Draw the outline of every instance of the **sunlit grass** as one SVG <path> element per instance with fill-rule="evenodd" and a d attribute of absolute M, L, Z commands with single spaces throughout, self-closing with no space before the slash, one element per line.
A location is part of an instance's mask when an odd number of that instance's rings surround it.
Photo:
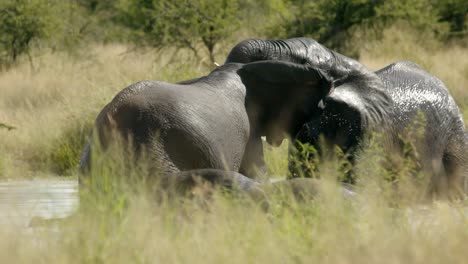
<path fill-rule="evenodd" d="M 161 189 L 149 190 L 143 178 L 139 178 L 135 170 L 144 174 L 144 169 L 125 168 L 119 157 L 96 171 L 97 180 L 88 183 L 80 192 L 80 211 L 69 220 L 50 227 L 37 227 L 27 231 L 12 224 L 0 226 L 0 258 L 4 263 L 31 262 L 60 263 L 161 263 L 292 263 L 442 263 L 464 263 L 466 244 L 468 240 L 468 218 L 463 204 L 440 202 L 432 204 L 397 208 L 389 206 L 387 198 L 374 191 L 362 191 L 355 200 L 347 200 L 342 198 L 334 181 L 325 177 L 323 181 L 323 192 L 314 200 L 307 199 L 300 201 L 293 198 L 288 191 L 267 194 L 268 207 L 262 206 L 256 201 L 244 196 L 234 195 L 219 190 L 210 196 L 174 199 L 155 199 L 166 191 Z M 376 187 L 373 183 L 361 185 L 360 191 Z M 321 170 L 332 172 L 332 167 Z"/>
<path fill-rule="evenodd" d="M 148 188 L 144 168 L 129 168 L 118 158 L 94 172 L 95 180 L 80 191 L 80 212 L 70 220 L 51 229 L 46 227 L 27 229 L 10 224 L 0 226 L 0 263 L 277 263 L 465 263 L 468 240 L 468 224 L 466 201 L 411 204 L 419 190 L 409 185 L 396 201 L 392 200 L 392 189 L 380 179 L 384 176 L 371 154 L 359 169 L 361 180 L 358 185 L 359 196 L 350 202 L 339 194 L 336 178 L 340 172 L 332 161 L 320 168 L 324 189 L 316 200 L 296 201 L 288 191 L 267 193 L 268 208 L 248 197 L 232 195 L 223 191 L 216 191 L 208 201 L 203 197 L 197 197 L 168 200 L 163 194 L 166 190 Z M 57 53 L 48 53 L 35 60 L 34 70 L 27 62 L 0 74 L 0 121 L 18 128 L 13 130 L 0 129 L 0 176 L 10 178 L 51 174 L 73 174 L 79 154 L 79 146 L 84 143 L 89 130 L 97 113 L 116 93 L 129 84 L 142 79 L 156 79 L 174 82 L 206 74 L 210 69 L 186 53 L 176 54 L 171 50 L 158 53 L 151 51 L 128 51 L 127 47 L 119 45 L 93 45 L 80 57 Z M 467 49 L 459 46 L 440 47 L 429 50 L 415 44 L 415 40 L 390 31 L 389 39 L 366 47 L 362 54 L 362 62 L 375 70 L 397 60 L 414 60 L 445 82 L 468 120 L 468 66 Z M 265 147 L 265 158 L 270 176 L 287 176 L 287 141 L 279 148 Z"/>
<path fill-rule="evenodd" d="M 16 177 L 36 175 L 38 170 L 47 171 L 50 164 L 46 164 L 51 152 L 60 151 L 59 142 L 63 141 L 63 136 L 72 136 L 76 134 L 69 129 L 83 129 L 79 126 L 90 126 L 102 107 L 111 100 L 116 93 L 130 84 L 137 81 L 147 79 L 155 79 L 173 82 L 184 80 L 206 74 L 210 70 L 200 64 L 188 53 L 167 50 L 163 52 L 149 51 L 138 51 L 128 52 L 129 48 L 118 45 L 109 45 L 107 46 L 91 46 L 89 52 L 85 56 L 75 57 L 60 53 L 48 53 L 37 59 L 33 69 L 26 63 L 0 74 L 0 120 L 17 128 L 13 130 L 0 129 L 0 143 L 14 164 L 6 168 L 5 174 L 9 177 Z M 80 145 L 75 143 L 74 147 Z M 62 172 L 67 170 L 58 170 Z"/>

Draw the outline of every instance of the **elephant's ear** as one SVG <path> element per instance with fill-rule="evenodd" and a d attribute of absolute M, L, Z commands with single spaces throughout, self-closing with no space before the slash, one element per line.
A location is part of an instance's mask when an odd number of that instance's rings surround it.
<path fill-rule="evenodd" d="M 381 86 L 381 82 L 374 82 L 367 80 L 362 81 L 351 81 L 337 86 L 333 90 L 324 100 L 325 113 L 333 113 L 334 116 L 344 115 L 343 119 L 349 120 L 355 126 L 368 129 L 375 125 L 384 124 L 388 118 L 389 114 L 392 110 L 392 105 L 390 97 Z"/>
<path fill-rule="evenodd" d="M 327 95 L 330 91 L 332 87 L 332 80 L 327 73 L 317 68 L 310 66 L 281 61 L 261 61 L 245 64 L 239 71 L 239 75 L 242 77 L 247 77 L 251 80 L 268 84 L 279 85 L 285 84 L 289 87 L 313 87 L 322 97 Z"/>

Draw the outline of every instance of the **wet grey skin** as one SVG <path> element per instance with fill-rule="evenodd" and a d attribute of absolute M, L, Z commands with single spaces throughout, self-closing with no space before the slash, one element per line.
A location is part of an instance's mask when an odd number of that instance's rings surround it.
<path fill-rule="evenodd" d="M 350 154 L 353 163 L 365 141 L 365 136 L 379 131 L 383 137 L 383 148 L 386 153 L 393 152 L 401 153 L 405 143 L 401 139 L 415 132 L 418 115 L 422 114 L 424 122 L 420 128 L 423 132 L 415 144 L 418 153 L 413 155 L 416 162 L 420 165 L 420 169 L 431 176 L 431 189 L 429 193 L 444 197 L 455 197 L 466 193 L 468 180 L 468 137 L 460 110 L 446 87 L 439 79 L 412 62 L 404 61 L 394 63 L 380 70 L 373 72 L 355 60 L 330 50 L 310 38 L 295 38 L 283 40 L 265 40 L 253 39 L 242 41 L 233 48 L 227 58 L 226 63 L 238 62 L 243 63 L 268 60 L 292 62 L 312 66 L 325 72 L 332 80 L 332 89 L 318 105 L 310 104 L 314 114 L 293 137 L 304 143 L 310 143 L 320 150 L 319 136 L 323 135 L 326 145 L 337 145 Z M 292 174 L 296 174 L 291 165 Z"/>
<path fill-rule="evenodd" d="M 291 195 L 298 201 L 305 201 L 317 198 L 324 194 L 324 183 L 322 180 L 307 178 L 303 178 L 287 179 L 286 177 L 260 182 L 254 179 L 249 178 L 237 172 L 212 169 L 200 169 L 181 172 L 177 174 L 177 177 L 172 176 L 166 177 L 163 185 L 165 190 L 178 196 L 189 193 L 199 184 L 208 182 L 213 187 L 221 187 L 236 191 L 249 197 L 254 201 L 259 203 L 264 209 L 268 209 L 270 196 L 281 194 Z M 355 200 L 358 196 L 352 185 L 346 184 L 340 184 L 337 188 L 339 194 L 346 200 Z"/>
<path fill-rule="evenodd" d="M 121 140 L 136 153 L 134 162 L 139 162 L 141 156 L 148 160 L 153 177 L 161 177 L 160 181 L 165 188 L 181 182 L 192 183 L 195 175 L 207 181 L 229 187 L 235 186 L 248 191 L 258 184 L 246 177 L 254 178 L 252 167 L 256 166 L 258 153 L 262 152 L 261 137 L 265 136 L 269 142 L 280 142 L 285 134 L 294 134 L 313 114 L 309 105 L 316 105 L 329 91 L 331 86 L 327 75 L 311 66 L 279 61 L 243 63 L 229 63 L 219 67 L 206 76 L 174 84 L 158 81 L 142 81 L 131 85 L 119 92 L 110 103 L 105 106 L 96 119 L 94 133 L 90 138 L 97 140 L 104 152 L 109 151 L 112 144 Z M 91 157 L 97 144 L 91 140 L 84 149 L 80 165 L 80 180 L 86 178 L 93 166 Z"/>

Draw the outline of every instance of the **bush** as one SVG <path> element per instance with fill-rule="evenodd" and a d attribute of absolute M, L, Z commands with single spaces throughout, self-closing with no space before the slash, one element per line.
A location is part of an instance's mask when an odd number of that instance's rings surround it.
<path fill-rule="evenodd" d="M 433 2 L 438 12 L 441 21 L 449 23 L 450 27 L 450 34 L 457 36 L 468 36 L 468 2 L 464 0 L 439 0 Z"/>
<path fill-rule="evenodd" d="M 58 19 L 53 15 L 54 5 L 45 1 L 37 0 L 8 0 L 0 2 L 0 67 L 9 67 L 17 61 L 19 56 L 25 54 L 29 55 L 31 46 L 34 41 L 44 39 L 50 36 L 50 35 L 58 24 Z"/>
<path fill-rule="evenodd" d="M 83 148 L 87 142 L 92 130 L 92 122 L 74 122 L 74 125 L 65 130 L 59 140 L 55 142 L 47 156 L 48 167 L 55 173 L 59 175 L 69 175 L 78 168 Z"/>
<path fill-rule="evenodd" d="M 430 0 L 418 0 L 414 1 L 408 0 L 375 1 L 373 0 L 338 0 L 332 1 L 322 0 L 316 1 L 290 0 L 288 9 L 291 13 L 282 20 L 279 24 L 272 27 L 269 32 L 269 36 L 286 38 L 304 36 L 309 36 L 317 40 L 321 43 L 330 48 L 354 57 L 359 57 L 359 45 L 355 45 L 352 36 L 355 31 L 365 29 L 364 41 L 381 38 L 381 33 L 384 28 L 397 22 L 402 20 L 407 22 L 410 26 L 422 31 L 429 31 L 441 34 L 448 32 L 447 24 L 440 20 L 437 8 L 432 3 Z"/>
<path fill-rule="evenodd" d="M 238 1 L 222 0 L 197 0 L 193 1 L 185 0 L 157 0 L 153 1 L 137 0 L 121 0 L 118 8 L 121 13 L 120 22 L 135 31 L 134 37 L 135 43 L 142 43 L 146 40 L 146 44 L 157 47 L 172 46 L 180 48 L 187 48 L 193 51 L 195 55 L 199 56 L 197 46 L 202 43 L 208 53 L 211 62 L 215 61 L 214 54 L 215 46 L 221 41 L 229 37 L 239 26 L 238 17 L 240 11 Z"/>

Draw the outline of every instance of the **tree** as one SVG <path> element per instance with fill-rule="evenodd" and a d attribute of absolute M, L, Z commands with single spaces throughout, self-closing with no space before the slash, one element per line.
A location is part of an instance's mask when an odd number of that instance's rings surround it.
<path fill-rule="evenodd" d="M 0 66 L 8 67 L 15 63 L 20 55 L 29 53 L 33 41 L 42 39 L 48 37 L 56 24 L 56 20 L 52 13 L 53 4 L 44 1 L 38 0 L 5 0 L 0 3 Z"/>
<path fill-rule="evenodd" d="M 333 49 L 353 55 L 358 57 L 356 45 L 349 45 L 349 41 L 354 30 L 365 28 L 370 29 L 374 35 L 378 37 L 383 28 L 398 21 L 403 21 L 418 29 L 432 31 L 438 33 L 446 31 L 445 23 L 440 23 L 437 9 L 431 4 L 431 0 L 319 0 L 315 1 L 301 0 L 288 0 L 290 14 L 283 19 L 279 24 L 274 26 L 270 31 L 270 35 L 285 37 L 310 36 L 322 43 Z"/>
<path fill-rule="evenodd" d="M 122 13 L 121 22 L 136 31 L 135 37 L 135 41 L 141 43 L 144 39 L 146 44 L 157 47 L 168 46 L 174 46 L 180 48 L 187 48 L 193 51 L 196 56 L 199 56 L 198 50 L 196 46 L 200 43 L 205 47 L 209 55 L 210 61 L 214 63 L 214 53 L 215 47 L 220 41 L 225 39 L 233 33 L 239 26 L 238 18 L 239 8 L 238 0 L 131 0 L 122 0 L 119 5 L 119 9 Z"/>
<path fill-rule="evenodd" d="M 464 0 L 434 0 L 433 3 L 440 17 L 440 21 L 449 23 L 450 27 L 450 34 L 459 36 L 468 35 L 468 1 Z"/>
<path fill-rule="evenodd" d="M 117 19 L 118 19 L 117 1 L 111 0 L 68 0 L 74 2 L 77 15 L 79 18 L 72 22 L 77 29 L 81 38 L 85 37 L 89 40 L 94 41 L 120 41 L 125 40 L 127 34 L 120 26 Z"/>

